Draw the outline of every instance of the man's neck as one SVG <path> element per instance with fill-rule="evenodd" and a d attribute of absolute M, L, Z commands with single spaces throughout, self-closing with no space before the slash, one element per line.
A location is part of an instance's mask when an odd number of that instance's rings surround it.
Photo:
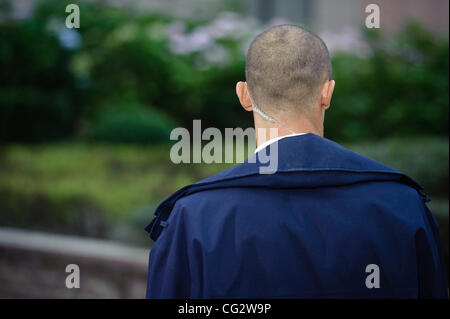
<path fill-rule="evenodd" d="M 264 143 L 277 138 L 294 134 L 307 133 L 312 133 L 323 137 L 323 125 L 313 125 L 310 121 L 306 120 L 300 120 L 294 123 L 283 124 L 284 127 L 281 127 L 273 123 L 267 122 L 260 118 L 255 117 L 255 127 L 257 147 Z"/>

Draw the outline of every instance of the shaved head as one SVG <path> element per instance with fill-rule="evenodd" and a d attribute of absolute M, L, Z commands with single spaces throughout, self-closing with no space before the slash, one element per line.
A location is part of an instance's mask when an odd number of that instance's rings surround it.
<path fill-rule="evenodd" d="M 249 92 L 256 106 L 265 111 L 276 113 L 280 111 L 290 111 L 303 112 L 308 110 L 319 98 L 321 88 L 325 81 L 331 79 L 331 65 L 329 53 L 325 44 L 318 36 L 303 28 L 295 25 L 281 25 L 270 28 L 256 37 L 251 44 L 248 51 L 246 63 L 246 79 Z"/>

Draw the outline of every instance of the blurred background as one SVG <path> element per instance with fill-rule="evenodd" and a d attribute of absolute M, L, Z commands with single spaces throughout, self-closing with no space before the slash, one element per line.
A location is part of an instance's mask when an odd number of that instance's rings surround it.
<path fill-rule="evenodd" d="M 192 129 L 192 119 L 202 119 L 202 127 L 252 127 L 251 113 L 243 112 L 235 95 L 235 82 L 244 80 L 245 53 L 252 38 L 267 27 L 278 24 L 293 23 L 309 27 L 324 39 L 332 54 L 333 72 L 337 84 L 332 106 L 325 119 L 325 137 L 408 174 L 421 184 L 433 200 L 429 205 L 439 223 L 448 269 L 449 165 L 448 117 L 449 0 L 341 0 L 337 1 L 315 0 L 225 0 L 112 0 L 108 1 L 18 0 L 0 0 L 0 297 L 103 298 L 143 297 L 145 293 L 147 256 L 152 243 L 143 229 L 151 219 L 158 203 L 177 189 L 227 168 L 231 164 L 173 164 L 169 157 L 171 129 L 180 126 Z M 81 289 L 65 288 L 65 265 L 77 263 L 81 270 Z M 381 29 L 367 29 L 365 8 L 371 2 L 380 6 Z M 67 29 L 65 6 L 74 2 L 80 7 L 80 29 Z"/>

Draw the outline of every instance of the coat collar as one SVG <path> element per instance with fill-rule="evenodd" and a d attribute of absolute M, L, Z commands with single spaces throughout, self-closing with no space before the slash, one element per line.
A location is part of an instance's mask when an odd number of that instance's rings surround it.
<path fill-rule="evenodd" d="M 278 168 L 276 173 L 268 175 L 259 173 L 260 165 L 266 165 L 259 162 L 258 153 L 251 156 L 244 162 L 224 171 L 196 183 L 184 187 L 173 194 L 161 203 L 155 211 L 155 217 L 146 228 L 153 240 L 157 239 L 162 229 L 161 225 L 167 220 L 176 201 L 182 197 L 202 190 L 230 187 L 251 187 L 292 188 L 330 186 L 346 185 L 366 181 L 394 181 L 405 184 L 416 189 L 424 197 L 425 195 L 421 186 L 409 177 L 385 165 L 348 150 L 336 143 L 311 133 L 278 140 Z"/>

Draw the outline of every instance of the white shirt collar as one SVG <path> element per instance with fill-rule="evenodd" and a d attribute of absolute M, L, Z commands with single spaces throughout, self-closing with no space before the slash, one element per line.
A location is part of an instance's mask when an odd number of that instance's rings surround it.
<path fill-rule="evenodd" d="M 307 133 L 297 133 L 295 134 L 287 135 L 271 139 L 265 142 L 257 147 L 254 153 L 256 153 L 263 149 L 269 145 L 275 142 L 284 138 L 296 136 L 303 135 Z"/>

